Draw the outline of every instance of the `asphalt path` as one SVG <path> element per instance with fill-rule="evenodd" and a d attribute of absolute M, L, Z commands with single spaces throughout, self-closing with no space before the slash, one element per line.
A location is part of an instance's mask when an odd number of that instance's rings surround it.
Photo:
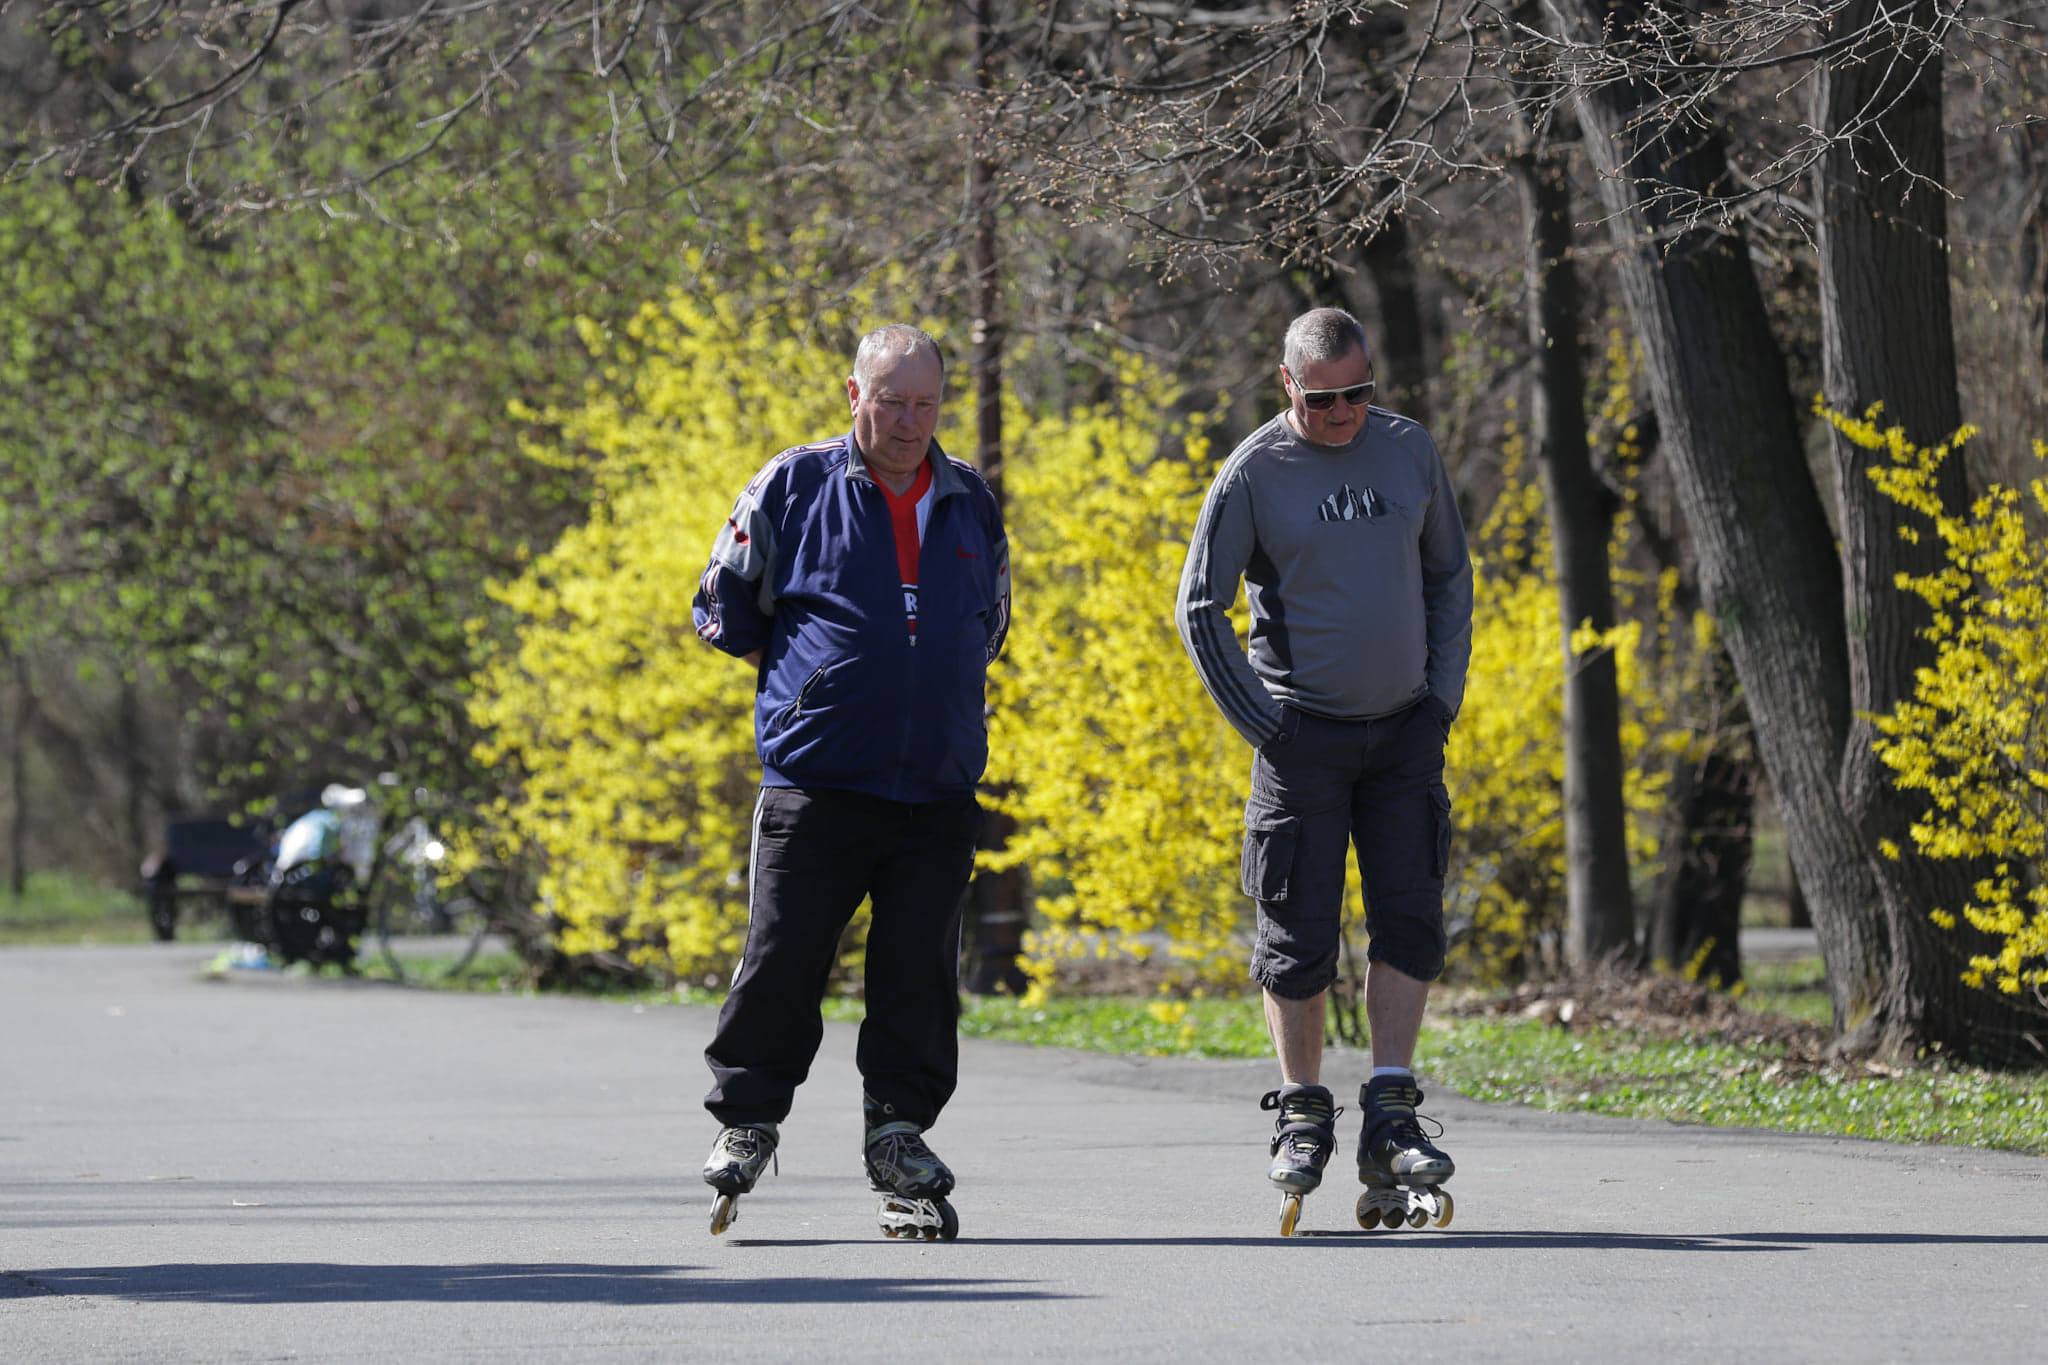
<path fill-rule="evenodd" d="M 1278 1201 L 1263 1181 L 1270 1118 L 1255 1106 L 1271 1075 L 1265 1064 L 1112 1058 L 1006 1044 L 968 1043 L 962 1089 L 932 1139 L 959 1174 L 963 1237 L 951 1245 L 882 1240 L 861 1174 L 852 1027 L 835 1025 L 785 1132 L 780 1161 L 725 1238 L 709 1237 L 698 1169 L 715 1129 L 700 1107 L 710 1011 L 549 998 L 458 996 L 356 982 L 250 973 L 204 979 L 217 947 L 0 950 L 0 1359 L 19 1360 L 1008 1360 L 1944 1360 L 2037 1358 L 2048 1291 L 2048 1162 L 2011 1155 L 1562 1116 L 1464 1101 L 1424 1082 L 1458 1164 L 1456 1221 L 1444 1230 L 1363 1233 L 1352 1220 L 1354 1113 L 1342 1120 L 1344 1151 L 1291 1241 L 1277 1237 Z M 1331 1079 L 1356 1085 L 1361 1059 L 1338 1056 Z"/>

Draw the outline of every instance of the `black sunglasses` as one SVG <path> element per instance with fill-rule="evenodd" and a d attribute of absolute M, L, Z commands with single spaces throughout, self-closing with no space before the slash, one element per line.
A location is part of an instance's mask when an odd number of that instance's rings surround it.
<path fill-rule="evenodd" d="M 1322 411 L 1330 409 L 1339 397 L 1351 407 L 1362 407 L 1369 404 L 1376 391 L 1376 382 L 1370 380 L 1360 385 L 1341 389 L 1308 389 L 1297 387 L 1296 391 L 1308 409 Z"/>

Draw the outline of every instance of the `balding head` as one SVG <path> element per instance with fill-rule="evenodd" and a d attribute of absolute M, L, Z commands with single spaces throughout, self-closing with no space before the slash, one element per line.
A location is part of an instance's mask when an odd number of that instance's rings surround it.
<path fill-rule="evenodd" d="M 852 370 L 852 379 L 862 388 L 870 388 L 875 374 L 897 359 L 920 355 L 927 356 L 937 364 L 942 380 L 944 371 L 943 357 L 934 339 L 919 328 L 906 324 L 889 324 L 870 331 L 859 342 Z"/>
<path fill-rule="evenodd" d="M 878 328 L 862 339 L 847 386 L 855 439 L 872 475 L 899 494 L 913 482 L 918 468 L 928 457 L 944 394 L 943 360 L 933 339 L 917 328 L 899 324 Z"/>

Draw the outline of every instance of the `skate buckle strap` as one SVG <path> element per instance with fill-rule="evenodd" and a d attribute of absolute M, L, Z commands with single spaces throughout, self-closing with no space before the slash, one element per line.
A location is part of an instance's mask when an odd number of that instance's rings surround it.
<path fill-rule="evenodd" d="M 1334 1130 L 1335 1120 L 1345 1112 L 1341 1106 L 1333 1106 L 1328 1090 L 1303 1088 L 1286 1093 L 1276 1090 L 1263 1095 L 1260 1106 L 1263 1111 L 1279 1110 L 1281 1115 L 1269 1145 L 1269 1154 L 1277 1155 L 1284 1144 L 1304 1155 L 1312 1155 L 1316 1147 L 1327 1142 L 1332 1156 L 1338 1151 Z"/>
<path fill-rule="evenodd" d="M 1327 1142 L 1331 1156 L 1337 1155 L 1339 1147 L 1334 1131 L 1334 1115 L 1331 1124 L 1318 1124 L 1303 1122 L 1288 1123 L 1279 1127 L 1269 1145 L 1269 1155 L 1277 1155 L 1283 1144 L 1312 1151 L 1319 1144 Z"/>

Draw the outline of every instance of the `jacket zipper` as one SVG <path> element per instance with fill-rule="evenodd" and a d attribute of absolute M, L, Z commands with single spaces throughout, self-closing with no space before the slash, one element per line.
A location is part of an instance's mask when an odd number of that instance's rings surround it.
<path fill-rule="evenodd" d="M 776 729 L 780 730 L 786 728 L 802 715 L 810 692 L 822 677 L 826 669 L 822 666 L 812 673 L 791 703 L 778 713 Z"/>

